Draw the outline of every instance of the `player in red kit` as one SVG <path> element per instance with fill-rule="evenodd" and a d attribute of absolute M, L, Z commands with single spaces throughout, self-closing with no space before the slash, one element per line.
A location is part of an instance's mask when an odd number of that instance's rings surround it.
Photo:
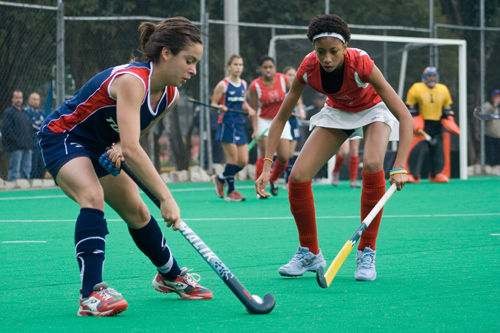
<path fill-rule="evenodd" d="M 264 136 L 258 142 L 260 155 L 256 163 L 256 180 L 262 172 L 266 153 L 267 137 L 269 128 L 281 105 L 290 86 L 287 76 L 280 73 L 276 73 L 276 67 L 273 59 L 268 56 L 263 56 L 259 62 L 260 77 L 251 82 L 249 89 L 250 105 L 257 113 L 258 117 L 251 118 L 254 131 L 254 137 L 265 132 Z M 290 148 L 290 142 L 293 140 L 289 123 L 287 121 L 280 136 L 279 144 L 277 142 L 277 156 L 270 179 L 271 192 L 275 197 L 278 193 L 278 187 L 277 180 L 287 167 Z M 272 165 L 275 148 L 272 155 L 268 159 Z M 257 195 L 258 199 L 268 197 Z"/>
<path fill-rule="evenodd" d="M 315 271 L 326 264 L 318 244 L 314 201 L 311 183 L 313 178 L 324 164 L 334 155 L 348 138 L 363 137 L 365 141 L 363 159 L 361 206 L 361 222 L 386 192 L 386 183 L 383 163 L 388 142 L 391 136 L 397 140 L 398 132 L 392 130 L 399 123 L 399 149 L 388 181 L 395 184 L 400 191 L 407 181 L 407 173 L 404 167 L 409 152 L 413 129 L 413 120 L 406 106 L 386 80 L 365 51 L 347 47 L 350 37 L 350 31 L 343 19 L 336 15 L 327 14 L 315 17 L 310 23 L 307 35 L 313 45 L 314 51 L 307 55 L 300 66 L 283 103 L 270 128 L 262 174 L 256 182 L 256 193 L 262 196 L 270 196 L 265 190 L 270 176 L 271 158 L 278 144 L 280 134 L 307 84 L 315 90 L 327 96 L 327 101 L 322 110 L 310 119 L 310 128 L 313 129 L 295 163 L 289 178 L 289 197 L 290 207 L 298 229 L 300 246 L 290 262 L 279 269 L 279 273 L 284 276 L 301 276 L 307 271 Z M 376 242 L 382 214 L 382 210 L 362 235 L 358 245 L 356 279 L 370 281 L 376 278 L 375 260 L 376 252 Z"/>

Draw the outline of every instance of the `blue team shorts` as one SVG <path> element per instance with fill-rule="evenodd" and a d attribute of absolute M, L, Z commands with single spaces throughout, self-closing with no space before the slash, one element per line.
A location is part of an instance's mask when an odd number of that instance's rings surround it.
<path fill-rule="evenodd" d="M 301 134 L 300 123 L 296 116 L 291 116 L 289 119 L 290 129 L 291 127 L 291 135 L 293 140 L 300 140 L 301 138 Z"/>
<path fill-rule="evenodd" d="M 46 168 L 54 180 L 54 182 L 61 167 L 74 158 L 84 156 L 88 157 L 92 163 L 96 173 L 99 178 L 110 174 L 100 165 L 99 160 L 100 156 L 105 152 L 106 146 L 98 147 L 88 143 L 84 143 L 80 140 L 69 134 L 65 133 L 66 134 L 42 134 L 39 139 L 38 144 L 38 148 L 43 161 Z"/>
<path fill-rule="evenodd" d="M 216 137 L 216 141 L 220 141 L 229 143 L 233 143 L 239 145 L 243 145 L 248 143 L 247 137 L 244 129 L 243 124 L 227 123 L 220 123 L 217 128 Z"/>

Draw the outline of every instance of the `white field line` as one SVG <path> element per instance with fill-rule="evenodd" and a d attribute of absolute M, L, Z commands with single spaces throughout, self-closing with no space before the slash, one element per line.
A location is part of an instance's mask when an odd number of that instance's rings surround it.
<path fill-rule="evenodd" d="M 48 241 L 3 241 L 0 243 L 5 244 L 9 244 L 26 243 L 45 243 Z"/>
<path fill-rule="evenodd" d="M 277 217 L 225 217 L 203 218 L 184 218 L 185 221 L 230 221 L 239 220 L 237 221 L 246 220 L 252 221 L 261 220 L 292 220 L 293 216 L 279 216 Z M 492 216 L 500 216 L 500 213 L 480 213 L 476 214 L 434 214 L 412 215 L 384 215 L 383 219 L 394 218 L 424 218 L 447 217 L 469 217 Z M 75 219 L 57 219 L 52 220 L 38 219 L 10 219 L 6 220 L 0 220 L 0 223 L 74 223 Z M 317 216 L 316 219 L 360 219 L 360 216 Z M 123 219 L 105 219 L 109 222 L 123 222 Z"/>
<path fill-rule="evenodd" d="M 28 200 L 50 199 L 54 199 L 67 198 L 67 196 L 63 194 L 59 195 L 55 195 L 37 196 L 26 196 L 10 197 L 6 197 L 0 198 L 0 201 L 5 201 Z M 214 191 L 214 187 L 213 186 L 211 187 L 194 188 L 174 189 L 170 189 L 170 192 L 182 192 L 205 191 Z M 246 186 L 238 186 L 238 188 L 249 189 L 254 188 L 254 186 L 248 185 Z M 144 194 L 141 190 L 140 193 Z"/>

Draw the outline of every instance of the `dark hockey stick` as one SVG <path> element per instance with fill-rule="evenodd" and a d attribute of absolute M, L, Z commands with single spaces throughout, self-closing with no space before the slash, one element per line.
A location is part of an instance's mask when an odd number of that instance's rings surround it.
<path fill-rule="evenodd" d="M 482 108 L 480 107 L 476 107 L 473 112 L 475 118 L 482 119 L 480 120 L 485 120 L 500 119 L 500 114 L 483 114 L 482 112 Z"/>
<path fill-rule="evenodd" d="M 216 110 L 220 110 L 220 108 L 213 106 L 209 104 L 204 103 L 191 98 L 189 98 L 188 101 L 192 103 L 200 105 L 211 108 Z M 239 113 L 244 115 L 248 115 L 248 112 L 243 110 L 239 110 L 230 108 L 226 108 L 228 112 L 232 112 Z"/>
<path fill-rule="evenodd" d="M 275 303 L 275 297 L 271 294 L 265 294 L 262 302 L 259 297 L 251 295 L 246 289 L 226 266 L 196 234 L 184 221 L 181 221 L 181 226 L 180 231 L 186 239 L 207 262 L 243 304 L 250 313 L 255 314 L 268 314 L 274 309 Z M 156 205 L 160 209 L 160 201 L 151 191 L 135 174 L 125 162 L 121 162 L 121 168 L 144 192 Z"/>

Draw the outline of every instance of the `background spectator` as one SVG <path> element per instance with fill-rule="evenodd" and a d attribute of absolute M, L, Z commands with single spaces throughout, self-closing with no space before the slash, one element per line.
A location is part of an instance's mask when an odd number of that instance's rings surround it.
<path fill-rule="evenodd" d="M 30 179 L 31 171 L 31 161 L 34 138 L 31 121 L 29 114 L 21 108 L 23 100 L 23 93 L 19 90 L 14 90 L 12 97 L 12 105 L 5 110 L 2 116 L 2 138 L 4 149 L 8 152 L 9 166 L 7 181 L 13 181 L 20 178 Z"/>
<path fill-rule="evenodd" d="M 40 179 L 44 178 L 45 174 L 45 169 L 39 152 L 36 145 L 37 140 L 37 136 L 36 134 L 39 130 L 42 123 L 45 117 L 44 111 L 39 109 L 40 103 L 40 96 L 37 92 L 32 92 L 28 99 L 28 105 L 25 110 L 30 115 L 33 129 L 34 140 L 32 158 L 31 176 L 29 177 L 32 179 Z"/>
<path fill-rule="evenodd" d="M 489 120 L 485 120 L 485 158 L 486 164 L 491 165 L 491 166 L 500 164 L 500 119 L 493 119 Z M 500 90 L 497 89 L 492 91 L 489 101 L 485 102 L 482 113 L 486 114 L 500 114 Z"/>

